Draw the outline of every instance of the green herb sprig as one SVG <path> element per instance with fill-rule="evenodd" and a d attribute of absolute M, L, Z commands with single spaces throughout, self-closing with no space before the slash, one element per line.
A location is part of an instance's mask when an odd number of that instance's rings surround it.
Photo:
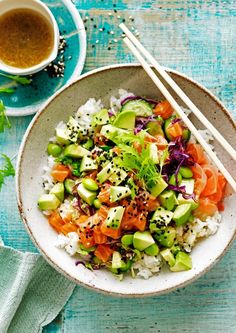
<path fill-rule="evenodd" d="M 9 75 L 4 73 L 0 73 L 0 76 L 2 76 L 10 79 L 22 85 L 29 85 L 32 81 L 32 80 L 26 77 L 24 77 L 13 75 Z"/>
<path fill-rule="evenodd" d="M 5 107 L 2 100 L 0 100 L 0 133 L 3 133 L 5 129 L 6 128 L 10 129 L 11 128 L 11 124 L 5 112 Z"/>
<path fill-rule="evenodd" d="M 4 159 L 4 163 L 2 168 L 0 170 L 0 191 L 5 181 L 5 179 L 6 177 L 15 176 L 15 170 L 13 166 L 10 158 L 5 154 L 1 154 L 2 158 Z"/>

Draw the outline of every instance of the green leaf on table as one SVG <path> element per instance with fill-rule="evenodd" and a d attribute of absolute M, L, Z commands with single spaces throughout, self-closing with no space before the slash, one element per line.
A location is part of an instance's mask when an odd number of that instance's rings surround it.
<path fill-rule="evenodd" d="M 15 91 L 15 89 L 13 88 L 0 88 L 0 93 L 14 93 Z"/>
<path fill-rule="evenodd" d="M 4 132 L 5 128 L 5 127 L 10 128 L 11 128 L 11 124 L 5 112 L 5 107 L 2 100 L 0 100 L 0 133 Z"/>
<path fill-rule="evenodd" d="M 0 73 L 0 76 L 2 76 L 10 79 L 13 80 L 22 85 L 29 85 L 32 81 L 32 80 L 26 77 L 17 76 L 13 75 L 3 74 L 5 73 Z"/>
<path fill-rule="evenodd" d="M 0 191 L 2 188 L 2 184 L 3 186 L 6 177 L 15 176 L 15 170 L 13 166 L 10 158 L 5 154 L 1 154 L 1 155 L 4 160 L 3 166 L 0 170 Z"/>

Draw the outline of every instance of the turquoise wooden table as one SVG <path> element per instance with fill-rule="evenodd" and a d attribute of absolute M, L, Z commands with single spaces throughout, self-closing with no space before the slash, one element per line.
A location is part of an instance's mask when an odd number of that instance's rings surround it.
<path fill-rule="evenodd" d="M 91 1 L 81 0 L 76 0 L 75 3 L 86 22 L 88 42 L 88 48 L 86 65 L 84 71 L 90 70 L 108 64 L 134 61 L 121 41 L 115 24 L 123 18 L 139 31 L 141 40 L 163 65 L 173 68 L 183 72 L 203 84 L 219 97 L 229 110 L 236 116 L 235 110 L 236 104 L 236 45 L 235 41 L 236 29 L 236 5 L 235 0 L 149 0 L 120 0 L 115 2 L 98 0 Z M 44 329 L 44 333 L 104 333 L 108 332 L 165 333 L 180 332 L 195 333 L 200 332 L 209 333 L 214 332 L 236 333 L 236 243 L 223 259 L 208 273 L 190 286 L 163 296 L 143 299 L 116 299 L 89 291 L 78 286 L 68 303 L 54 322 Z M 23 251 L 36 251 L 20 220 L 15 198 L 14 179 L 9 179 L 0 194 L 0 232 L 6 244 Z M 12 129 L 0 135 L 1 151 L 12 157 L 16 154 L 23 135 L 32 117 L 12 118 Z M 100 31 L 104 26 L 107 30 L 116 32 L 112 41 L 111 34 Z"/>

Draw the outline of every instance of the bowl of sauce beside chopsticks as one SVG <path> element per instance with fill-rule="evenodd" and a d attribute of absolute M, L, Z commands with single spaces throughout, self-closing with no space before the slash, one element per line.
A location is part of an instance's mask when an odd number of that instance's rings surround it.
<path fill-rule="evenodd" d="M 27 75 L 35 73 L 43 69 L 56 58 L 58 52 L 59 36 L 59 30 L 55 18 L 47 6 L 39 0 L 0 0 L 0 70 L 15 75 Z"/>

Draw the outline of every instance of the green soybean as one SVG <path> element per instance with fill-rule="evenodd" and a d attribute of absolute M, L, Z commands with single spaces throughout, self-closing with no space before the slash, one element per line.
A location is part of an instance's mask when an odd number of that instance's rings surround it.
<path fill-rule="evenodd" d="M 190 168 L 186 167 L 180 167 L 179 171 L 183 178 L 191 178 L 193 177 L 193 173 Z"/>
<path fill-rule="evenodd" d="M 90 178 L 86 178 L 84 179 L 83 179 L 82 183 L 87 190 L 93 191 L 97 191 L 99 187 L 98 187 L 97 183 L 92 179 Z"/>
<path fill-rule="evenodd" d="M 152 256 L 156 256 L 159 252 L 160 251 L 158 246 L 156 245 L 158 244 L 152 244 L 152 245 L 145 249 L 145 253 L 148 255 Z"/>
<path fill-rule="evenodd" d="M 101 202 L 97 199 L 95 199 L 93 203 L 94 207 L 97 209 L 98 209 L 102 206 Z"/>
<path fill-rule="evenodd" d="M 122 244 L 126 246 L 129 246 L 133 244 L 133 235 L 127 235 L 129 234 L 122 236 L 121 241 Z"/>
<path fill-rule="evenodd" d="M 49 143 L 47 147 L 47 150 L 48 154 L 53 156 L 54 157 L 58 157 L 61 153 L 62 152 L 62 148 L 58 145 L 57 144 Z"/>
<path fill-rule="evenodd" d="M 169 184 L 172 185 L 176 186 L 176 178 L 174 173 L 170 178 L 169 180 Z M 178 182 L 179 184 L 182 180 L 182 176 L 179 172 L 177 176 Z"/>

